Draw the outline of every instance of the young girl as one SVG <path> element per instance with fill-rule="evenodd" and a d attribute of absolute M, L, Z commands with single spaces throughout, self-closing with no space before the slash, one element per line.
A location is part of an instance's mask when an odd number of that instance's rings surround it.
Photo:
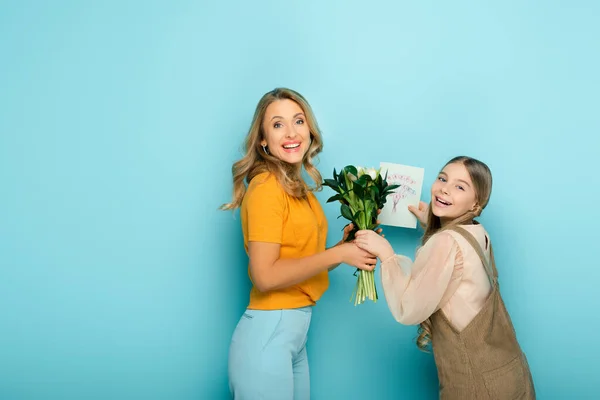
<path fill-rule="evenodd" d="M 309 104 L 298 92 L 283 88 L 266 93 L 258 103 L 250 129 L 245 141 L 246 155 L 233 165 L 233 201 L 221 208 L 232 209 L 241 208 L 240 212 L 245 248 L 249 257 L 248 273 L 253 284 L 248 307 L 234 331 L 229 350 L 229 379 L 231 392 L 235 400 L 253 399 L 302 400 L 310 398 L 309 370 L 305 346 L 311 318 L 311 308 L 328 288 L 328 271 L 343 263 L 365 270 L 373 270 L 377 258 L 351 243 L 342 243 L 353 227 L 347 225 L 342 241 L 332 248 L 325 249 L 328 225 L 321 206 L 301 175 L 303 167 L 319 189 L 322 177 L 313 164 L 313 159 L 322 149 L 322 138 Z"/>
<path fill-rule="evenodd" d="M 420 324 L 418 345 L 422 350 L 431 341 L 439 378 L 441 399 L 535 399 L 535 393 L 532 379 L 526 359 L 518 343 L 513 326 L 498 289 L 497 274 L 490 239 L 483 226 L 475 221 L 489 201 L 492 185 L 491 171 L 484 163 L 469 157 L 456 157 L 445 165 L 431 189 L 431 201 L 427 214 L 426 229 L 414 263 L 407 257 L 395 254 L 388 241 L 375 233 L 367 231 L 357 231 L 355 243 L 360 247 L 377 256 L 381 262 L 381 281 L 389 309 L 398 322 L 408 325 Z"/>

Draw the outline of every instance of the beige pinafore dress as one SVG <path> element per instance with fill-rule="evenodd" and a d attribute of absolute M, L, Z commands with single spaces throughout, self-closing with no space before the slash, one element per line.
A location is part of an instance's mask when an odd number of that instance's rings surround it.
<path fill-rule="evenodd" d="M 430 317 L 434 358 L 437 366 L 440 388 L 440 400 L 492 400 L 535 399 L 535 391 L 527 360 L 518 343 L 513 325 L 499 291 L 497 279 L 498 275 L 490 243 L 490 262 L 489 264 L 480 245 L 470 232 L 458 226 L 449 228 L 462 235 L 477 252 L 484 266 L 492 286 L 492 290 L 483 307 L 473 320 L 461 331 L 457 331 L 440 309 Z"/>

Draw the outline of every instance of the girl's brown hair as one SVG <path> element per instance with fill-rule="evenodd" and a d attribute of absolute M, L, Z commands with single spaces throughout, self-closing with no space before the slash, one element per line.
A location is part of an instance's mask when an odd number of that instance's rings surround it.
<path fill-rule="evenodd" d="M 447 162 L 442 169 L 451 164 L 458 163 L 464 165 L 469 174 L 475 190 L 476 200 L 476 207 L 472 210 L 450 222 L 442 228 L 441 220 L 432 213 L 431 203 L 428 210 L 427 225 L 421 243 L 423 245 L 435 234 L 453 226 L 472 223 L 473 219 L 479 216 L 488 203 L 491 195 L 492 187 L 492 175 L 488 166 L 484 163 L 476 159 L 465 156 L 458 156 Z M 428 319 L 420 324 L 418 331 L 417 345 L 421 350 L 425 350 L 430 342 L 432 336 L 431 321 Z"/>
<path fill-rule="evenodd" d="M 221 206 L 221 210 L 232 210 L 240 207 L 246 190 L 246 185 L 257 175 L 264 172 L 269 172 L 275 175 L 281 185 L 288 194 L 295 197 L 305 197 L 309 191 L 321 189 L 322 177 L 312 162 L 323 149 L 322 136 L 315 117 L 308 102 L 302 95 L 295 91 L 287 88 L 277 88 L 264 94 L 257 105 L 252 122 L 244 143 L 245 155 L 232 165 L 233 185 L 233 192 L 232 201 Z M 301 176 L 301 169 L 280 160 L 264 151 L 261 142 L 264 138 L 263 122 L 267 108 L 273 102 L 286 99 L 291 100 L 298 104 L 303 111 L 310 131 L 311 143 L 303 159 L 302 165 L 307 173 L 315 183 L 315 187 L 309 187 Z"/>

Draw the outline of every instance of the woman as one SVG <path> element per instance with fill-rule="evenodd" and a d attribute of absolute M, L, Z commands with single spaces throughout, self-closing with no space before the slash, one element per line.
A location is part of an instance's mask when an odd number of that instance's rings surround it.
<path fill-rule="evenodd" d="M 230 346 L 228 369 L 231 393 L 236 400 L 252 399 L 310 399 L 309 369 L 306 351 L 306 341 L 311 318 L 311 310 L 328 287 L 328 272 L 343 263 L 365 270 L 373 270 L 377 258 L 353 244 L 343 241 L 352 228 L 351 224 L 345 228 L 342 240 L 334 247 L 326 250 L 327 222 L 321 206 L 312 192 L 319 189 L 322 178 L 312 161 L 323 148 L 321 133 L 310 106 L 303 96 L 291 89 L 279 88 L 265 94 L 258 103 L 245 143 L 245 156 L 233 165 L 233 198 L 231 203 L 223 205 L 223 209 L 240 209 L 245 248 L 249 257 L 249 275 L 252 282 L 249 303 L 234 332 Z M 310 188 L 302 176 L 303 168 L 316 184 Z"/>

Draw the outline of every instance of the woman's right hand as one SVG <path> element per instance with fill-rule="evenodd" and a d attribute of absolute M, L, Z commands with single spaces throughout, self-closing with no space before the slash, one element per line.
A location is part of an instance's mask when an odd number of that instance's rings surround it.
<path fill-rule="evenodd" d="M 408 206 L 409 211 L 415 215 L 419 221 L 424 228 L 427 224 L 428 209 L 429 205 L 426 203 L 420 200 L 419 204 L 418 209 L 415 207 L 411 205 Z"/>
<path fill-rule="evenodd" d="M 339 244 L 339 249 L 341 253 L 342 261 L 344 263 L 355 267 L 362 270 L 372 271 L 376 267 L 377 258 L 370 253 L 360 248 L 353 242 Z"/>

